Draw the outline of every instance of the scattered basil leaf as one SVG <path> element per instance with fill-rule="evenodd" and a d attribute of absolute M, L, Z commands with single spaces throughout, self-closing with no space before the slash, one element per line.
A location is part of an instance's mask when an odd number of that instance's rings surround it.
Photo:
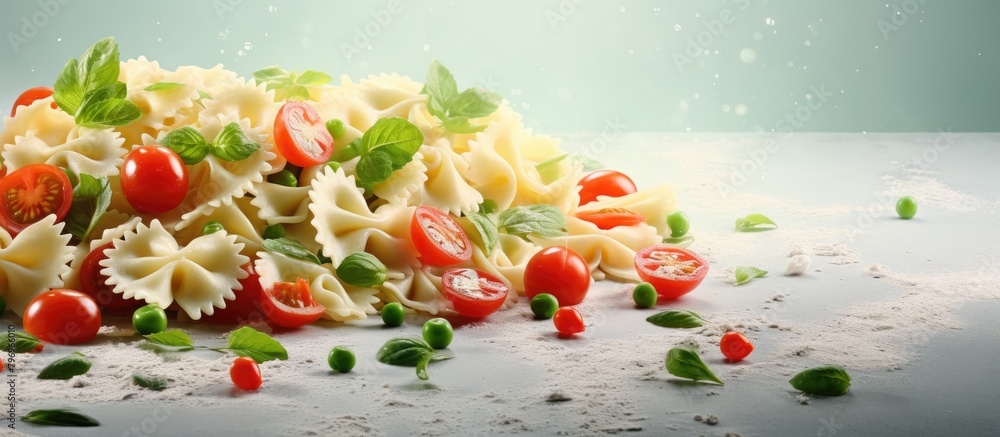
<path fill-rule="evenodd" d="M 254 359 L 258 363 L 262 363 L 273 360 L 288 360 L 288 355 L 286 350 L 277 340 L 247 325 L 232 332 L 229 336 L 228 345 L 225 349 L 234 353 L 237 355 Z"/>
<path fill-rule="evenodd" d="M 571 154 L 571 160 L 581 165 L 584 172 L 585 171 L 592 171 L 600 169 L 606 167 L 604 164 L 585 153 L 576 152 Z"/>
<path fill-rule="evenodd" d="M 132 376 L 133 383 L 141 387 L 156 391 L 163 391 L 167 386 L 167 380 L 164 378 L 149 376 L 138 373 L 134 373 Z"/>
<path fill-rule="evenodd" d="M 440 119 L 445 129 L 454 133 L 466 134 L 482 131 L 487 126 L 483 125 L 471 125 L 470 119 L 488 116 L 494 112 L 502 102 L 502 97 L 495 92 L 476 87 L 467 89 L 459 93 L 456 81 L 450 71 L 437 60 L 433 60 L 428 71 L 426 83 L 421 93 L 427 95 L 427 106 L 430 113 Z"/>
<path fill-rule="evenodd" d="M 199 100 L 212 100 L 212 96 L 207 93 L 203 91 L 199 90 L 198 92 L 199 98 L 200 96 Z"/>
<path fill-rule="evenodd" d="M 777 228 L 777 225 L 769 218 L 761 214 L 751 214 L 747 216 L 736 220 L 735 225 L 736 230 L 741 232 L 762 231 L 769 230 Z"/>
<path fill-rule="evenodd" d="M 215 156 L 222 160 L 232 162 L 240 161 L 249 157 L 259 149 L 260 145 L 250 140 L 246 135 L 238 123 L 232 122 L 225 126 L 216 138 L 211 146 L 211 153 Z"/>
<path fill-rule="evenodd" d="M 364 252 L 356 252 L 347 256 L 340 265 L 336 269 L 337 276 L 346 283 L 358 287 L 363 287 L 367 288 L 379 286 L 383 284 L 387 278 L 387 271 L 386 267 L 380 260 L 370 253 Z"/>
<path fill-rule="evenodd" d="M 696 381 L 709 381 L 724 385 L 704 363 L 694 349 L 689 346 L 678 346 L 669 350 L 666 356 L 665 363 L 666 368 L 669 373 L 677 377 L 690 379 Z"/>
<path fill-rule="evenodd" d="M 158 333 L 151 334 L 144 336 L 146 340 L 152 343 L 163 346 L 190 349 L 194 347 L 193 339 L 186 333 L 177 329 L 171 329 Z"/>
<path fill-rule="evenodd" d="M 168 91 L 183 87 L 185 85 L 181 83 L 169 82 L 158 82 L 144 88 L 145 91 L 152 92 Z"/>
<path fill-rule="evenodd" d="M 482 212 L 465 213 L 465 215 L 477 232 L 466 232 L 474 241 L 478 245 L 483 249 L 485 255 L 489 256 L 496 245 L 499 237 L 499 232 L 497 226 L 487 214 Z"/>
<path fill-rule="evenodd" d="M 445 106 L 447 103 L 453 101 L 459 94 L 456 80 L 447 68 L 436 59 L 431 62 L 427 76 L 426 84 L 422 93 L 428 95 L 428 101 L 437 104 L 432 111 L 446 116 Z"/>
<path fill-rule="evenodd" d="M 479 212 L 487 214 L 492 214 L 498 212 L 499 206 L 495 200 L 489 199 L 485 199 L 479 206 Z"/>
<path fill-rule="evenodd" d="M 324 73 L 312 70 L 305 70 L 300 74 L 294 71 L 287 71 L 277 66 L 271 66 L 252 73 L 258 83 L 265 83 L 267 91 L 275 90 L 275 101 L 282 101 L 292 99 L 310 100 L 310 89 L 322 86 L 330 82 L 332 77 Z"/>
<path fill-rule="evenodd" d="M 559 236 L 566 234 L 565 219 L 562 213 L 555 206 L 544 204 L 537 204 L 512 208 L 503 211 L 499 216 L 498 229 L 508 234 L 519 236 L 523 238 L 530 234 L 548 238 Z"/>
<path fill-rule="evenodd" d="M 361 157 L 356 168 L 357 184 L 362 187 L 369 188 L 376 184 L 385 180 L 395 171 L 400 169 L 412 160 L 414 155 L 423 143 L 424 137 L 420 129 L 405 119 L 396 117 L 379 120 L 369 129 L 364 133 L 359 144 L 354 146 Z"/>
<path fill-rule="evenodd" d="M 655 325 L 668 328 L 694 328 L 703 326 L 704 320 L 700 315 L 691 311 L 683 310 L 667 310 L 647 317 L 646 321 Z"/>
<path fill-rule="evenodd" d="M 34 352 L 42 343 L 34 336 L 25 332 L 19 331 L 14 331 L 14 353 L 23 353 Z M 10 348 L 10 335 L 2 335 L 0 338 L 0 352 L 8 352 Z"/>
<path fill-rule="evenodd" d="M 454 358 L 437 352 L 425 341 L 418 337 L 401 337 L 389 340 L 380 348 L 376 355 L 377 360 L 385 364 L 398 366 L 415 367 L 418 378 L 422 380 L 430 379 L 426 368 L 429 363 Z"/>
<path fill-rule="evenodd" d="M 60 426 L 85 427 L 99 426 L 100 424 L 97 420 L 89 416 L 67 409 L 48 409 L 44 410 L 34 410 L 20 417 L 21 421 L 37 425 Z"/>
<path fill-rule="evenodd" d="M 809 394 L 828 396 L 839 396 L 845 394 L 848 390 L 851 384 L 851 377 L 844 368 L 838 366 L 828 365 L 805 370 L 795 375 L 789 382 L 796 389 Z"/>
<path fill-rule="evenodd" d="M 284 255 L 289 257 L 303 260 L 319 264 L 321 263 L 318 257 L 307 249 L 299 242 L 288 238 L 283 237 L 281 238 L 269 239 L 262 241 L 262 247 L 267 251 Z"/>
<path fill-rule="evenodd" d="M 142 117 L 142 111 L 132 102 L 123 98 L 112 98 L 106 100 L 96 101 L 84 100 L 87 104 L 81 107 L 75 118 L 78 125 L 84 127 L 97 129 L 118 126 L 126 126 Z"/>
<path fill-rule="evenodd" d="M 470 134 L 483 131 L 488 126 L 484 125 L 472 125 L 468 118 L 447 118 L 442 121 L 442 124 L 448 131 L 459 134 Z"/>
<path fill-rule="evenodd" d="M 98 178 L 85 174 L 78 174 L 78 182 L 74 186 L 72 195 L 73 197 L 70 209 L 64 221 L 66 223 L 65 230 L 71 234 L 70 245 L 76 245 L 86 240 L 99 220 L 107 210 L 110 204 L 112 194 L 108 178 L 104 177 Z"/>
<path fill-rule="evenodd" d="M 479 88 L 470 88 L 465 90 L 448 103 L 448 117 L 476 118 L 485 117 L 495 112 L 502 102 L 501 96 L 495 92 Z"/>
<path fill-rule="evenodd" d="M 74 353 L 59 359 L 49 364 L 40 371 L 37 377 L 39 379 L 51 379 L 66 380 L 78 375 L 86 374 L 93 364 L 82 355 L 79 351 Z"/>
<path fill-rule="evenodd" d="M 120 70 L 118 45 L 113 38 L 106 38 L 99 41 L 92 46 L 77 59 L 70 59 L 63 68 L 54 86 L 53 98 L 60 109 L 74 116 L 77 125 L 90 128 L 102 128 L 128 125 L 140 118 L 142 113 L 138 106 L 126 99 L 125 84 L 117 80 Z"/>
<path fill-rule="evenodd" d="M 547 185 L 557 180 L 562 176 L 561 169 L 559 164 L 570 155 L 565 154 L 550 159 L 536 165 L 536 169 L 538 172 L 541 179 L 542 183 Z"/>
<path fill-rule="evenodd" d="M 735 269 L 735 286 L 746 284 L 754 279 L 763 277 L 769 272 L 758 268 L 750 266 L 740 266 Z"/>
<path fill-rule="evenodd" d="M 168 132 L 160 142 L 160 145 L 168 148 L 177 153 L 181 158 L 185 165 L 194 165 L 200 162 L 207 156 L 210 151 L 211 146 L 205 139 L 200 132 L 191 127 L 185 127 Z"/>

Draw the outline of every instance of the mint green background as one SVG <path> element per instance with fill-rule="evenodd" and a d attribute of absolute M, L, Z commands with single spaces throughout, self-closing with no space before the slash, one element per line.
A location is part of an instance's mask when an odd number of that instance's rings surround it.
<path fill-rule="evenodd" d="M 1000 38 L 1000 2 L 985 0 L 918 0 L 866 1 L 742 0 L 722 2 L 608 2 L 592 0 L 442 1 L 412 1 L 397 3 L 397 13 L 388 12 L 389 1 L 332 1 L 264 2 L 248 0 L 164 1 L 4 0 L 0 15 L 0 30 L 5 37 L 0 47 L 0 102 L 10 102 L 26 87 L 52 83 L 63 63 L 103 36 L 117 36 L 124 57 L 148 56 L 171 68 L 185 64 L 209 66 L 219 63 L 244 75 L 273 63 L 292 69 L 318 68 L 335 76 L 397 71 L 422 81 L 429 61 L 436 57 L 453 70 L 461 86 L 484 85 L 498 90 L 525 114 L 528 124 L 545 132 L 593 132 L 616 120 L 629 131 L 877 131 L 998 131 L 1000 54 L 995 47 Z M 675 59 L 701 38 L 700 53 L 693 63 L 679 69 Z M 739 60 L 741 49 L 754 49 L 757 58 L 751 64 Z M 896 29 L 883 33 L 878 22 L 890 23 L 895 13 Z M 357 40 L 356 54 L 348 59 L 343 49 Z M 43 23 L 34 34 L 24 21 Z M 12 35 L 29 36 L 14 48 Z M 738 116 L 737 105 L 745 105 L 746 113 Z M 722 29 L 717 37 L 708 28 Z"/>

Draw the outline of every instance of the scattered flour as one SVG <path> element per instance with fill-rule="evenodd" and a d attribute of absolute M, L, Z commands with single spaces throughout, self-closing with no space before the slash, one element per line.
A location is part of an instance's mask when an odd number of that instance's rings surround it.
<path fill-rule="evenodd" d="M 811 258 L 807 255 L 795 255 L 788 259 L 788 264 L 785 273 L 788 276 L 797 276 L 805 274 L 808 270 L 811 263 Z"/>

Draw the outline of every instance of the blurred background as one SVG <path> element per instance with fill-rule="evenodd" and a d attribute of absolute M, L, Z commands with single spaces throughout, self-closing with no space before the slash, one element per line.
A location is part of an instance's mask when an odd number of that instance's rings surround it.
<path fill-rule="evenodd" d="M 218 0 L 157 1 L 3 0 L 0 25 L 5 41 L 0 48 L 0 98 L 6 108 L 25 87 L 52 84 L 62 65 L 102 37 L 116 36 L 124 59 L 143 55 L 171 69 L 188 63 L 207 67 L 220 63 L 244 76 L 273 63 L 288 69 L 318 69 L 339 78 L 342 73 L 357 78 L 373 73 L 396 72 L 423 81 L 430 59 L 438 58 L 453 71 L 461 87 L 480 86 L 497 90 L 524 114 L 527 124 L 545 133 L 593 133 L 613 124 L 626 131 L 708 132 L 801 131 L 882 132 L 911 131 L 1000 131 L 997 106 L 1000 101 L 1000 51 L 999 2 L 984 0 L 815 1 L 811 0 L 657 1 L 536 0 L 474 1 L 294 1 Z"/>

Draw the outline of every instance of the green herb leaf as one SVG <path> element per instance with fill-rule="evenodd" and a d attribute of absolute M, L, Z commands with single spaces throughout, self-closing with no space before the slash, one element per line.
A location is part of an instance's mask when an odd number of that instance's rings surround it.
<path fill-rule="evenodd" d="M 581 164 L 583 171 L 592 171 L 600 169 L 605 167 L 605 165 L 599 161 L 583 153 L 571 153 L 571 159 L 573 162 Z"/>
<path fill-rule="evenodd" d="M 356 252 L 347 256 L 340 265 L 336 269 L 337 276 L 342 280 L 348 284 L 359 287 L 373 287 L 382 285 L 387 278 L 387 270 L 385 265 L 372 254 L 364 252 Z"/>
<path fill-rule="evenodd" d="M 185 165 L 194 165 L 202 161 L 208 154 L 211 151 L 212 147 L 198 131 L 191 127 L 185 127 L 169 132 L 160 142 L 161 145 L 170 149 L 177 153 L 181 158 Z"/>
<path fill-rule="evenodd" d="M 751 214 L 747 216 L 736 220 L 735 225 L 736 230 L 742 232 L 763 231 L 777 228 L 777 225 L 769 218 L 761 214 Z"/>
<path fill-rule="evenodd" d="M 453 76 L 448 69 L 436 59 L 431 62 L 427 76 L 426 83 L 423 91 L 428 97 L 428 109 L 434 115 L 442 119 L 447 118 L 446 106 L 456 98 L 459 94 L 457 84 Z"/>
<path fill-rule="evenodd" d="M 60 426 L 85 427 L 98 426 L 101 425 L 97 420 L 89 416 L 67 409 L 49 409 L 45 410 L 34 410 L 20 417 L 21 421 L 37 425 Z"/>
<path fill-rule="evenodd" d="M 329 75 L 321 72 L 310 70 L 305 70 L 295 78 L 294 82 L 298 85 L 309 87 L 316 87 L 324 85 L 330 82 L 333 78 Z"/>
<path fill-rule="evenodd" d="M 478 118 L 488 116 L 497 110 L 503 99 L 498 93 L 480 88 L 476 87 L 467 89 L 461 93 L 452 101 L 448 102 L 448 117 L 455 117 Z"/>
<path fill-rule="evenodd" d="M 53 97 L 59 108 L 69 114 L 75 114 L 79 108 L 82 101 L 87 90 L 81 82 L 79 75 L 79 64 L 77 59 L 70 59 L 64 66 L 58 77 L 54 87 Z"/>
<path fill-rule="evenodd" d="M 228 346 L 226 349 L 240 356 L 249 357 L 253 359 L 258 363 L 262 363 L 273 360 L 288 360 L 288 355 L 286 349 L 276 340 L 269 336 L 248 326 L 245 326 L 232 332 L 229 337 Z"/>
<path fill-rule="evenodd" d="M 667 310 L 647 317 L 646 321 L 661 327 L 672 328 L 694 328 L 703 326 L 704 320 L 700 315 L 691 311 L 683 310 Z"/>
<path fill-rule="evenodd" d="M 429 363 L 454 358 L 437 352 L 425 341 L 418 337 L 401 337 L 389 340 L 380 348 L 376 355 L 377 360 L 385 364 L 398 366 L 415 367 L 418 378 L 425 381 L 429 378 L 426 368 Z"/>
<path fill-rule="evenodd" d="M 442 124 L 448 131 L 459 134 L 470 134 L 483 131 L 488 126 L 484 125 L 472 125 L 468 118 L 460 117 L 456 118 L 447 118 L 442 120 Z"/>
<path fill-rule="evenodd" d="M 65 357 L 59 359 L 49 364 L 40 371 L 37 377 L 39 379 L 51 379 L 66 380 L 78 375 L 86 374 L 93 364 L 88 360 L 80 352 L 76 352 Z"/>
<path fill-rule="evenodd" d="M 25 332 L 19 331 L 14 331 L 14 353 L 25 353 L 34 352 L 42 343 L 35 337 Z M 0 338 L 0 351 L 8 352 L 10 348 L 10 335 L 2 335 Z"/>
<path fill-rule="evenodd" d="M 254 72 L 253 75 L 258 82 L 266 84 L 266 91 L 275 90 L 275 101 L 281 101 L 296 98 L 304 100 L 310 99 L 309 88 L 314 88 L 327 84 L 332 80 L 331 76 L 324 73 L 306 69 L 302 74 L 298 74 L 294 71 L 287 71 L 277 66 L 272 66 Z"/>
<path fill-rule="evenodd" d="M 99 41 L 82 54 L 79 60 L 73 59 L 67 62 L 59 76 L 54 87 L 54 98 L 58 106 L 64 111 L 70 114 L 77 115 L 87 94 L 94 90 L 117 82 L 120 70 L 118 46 L 114 39 L 109 37 Z"/>
<path fill-rule="evenodd" d="M 168 91 L 183 87 L 185 85 L 181 83 L 169 82 L 158 82 L 144 88 L 145 91 L 152 92 Z"/>
<path fill-rule="evenodd" d="M 214 142 L 211 146 L 211 153 L 215 156 L 222 160 L 232 162 L 240 161 L 249 157 L 259 149 L 260 145 L 250 140 L 245 134 L 238 123 L 232 122 L 225 126 L 216 138 Z"/>
<path fill-rule="evenodd" d="M 423 143 L 423 134 L 415 125 L 404 119 L 396 117 L 387 119 L 380 119 L 369 129 L 365 133 L 357 145 L 353 146 L 361 157 L 356 168 L 357 182 L 359 186 L 368 188 L 387 179 L 395 171 L 400 169 L 412 160 L 414 155 Z"/>
<path fill-rule="evenodd" d="M 474 241 L 478 245 L 483 249 L 485 255 L 489 256 L 496 245 L 499 237 L 499 232 L 497 226 L 493 221 L 486 213 L 477 212 L 475 213 L 468 213 L 464 215 L 469 219 L 469 223 L 474 227 L 476 232 L 465 231 Z"/>
<path fill-rule="evenodd" d="M 148 376 L 138 373 L 134 373 L 132 376 L 133 383 L 141 387 L 156 391 L 163 391 L 167 386 L 167 380 L 164 378 Z"/>
<path fill-rule="evenodd" d="M 484 125 L 470 125 L 470 118 L 478 118 L 487 116 L 493 113 L 502 102 L 502 97 L 497 93 L 480 88 L 471 88 L 459 93 L 456 81 L 450 72 L 439 61 L 433 60 L 428 72 L 425 86 L 420 92 L 428 96 L 427 106 L 430 113 L 440 119 L 445 129 L 454 133 L 465 134 L 479 132 L 485 129 Z"/>
<path fill-rule="evenodd" d="M 65 230 L 72 235 L 70 245 L 76 245 L 86 240 L 99 220 L 107 210 L 110 204 L 112 192 L 107 178 L 98 178 L 85 174 L 79 174 L 78 182 L 73 189 L 73 200 L 69 211 L 64 221 L 66 225 Z"/>
<path fill-rule="evenodd" d="M 102 128 L 118 126 L 126 126 L 142 117 L 142 111 L 132 102 L 123 98 L 112 98 L 104 100 L 90 100 L 85 97 L 84 104 L 76 115 L 76 123 L 80 126 L 90 128 Z"/>
<path fill-rule="evenodd" d="M 287 238 L 277 238 L 262 241 L 262 247 L 267 251 L 284 255 L 289 257 L 303 260 L 319 264 L 321 263 L 317 256 L 307 249 L 298 241 Z"/>
<path fill-rule="evenodd" d="M 540 176 L 542 183 L 547 185 L 557 180 L 562 176 L 560 166 L 559 164 L 570 155 L 565 154 L 560 156 L 549 159 L 535 166 Z"/>
<path fill-rule="evenodd" d="M 508 234 L 519 236 L 523 238 L 530 234 L 548 238 L 559 236 L 566 234 L 565 219 L 561 212 L 552 205 L 542 204 L 537 204 L 507 209 L 500 214 L 498 228 Z"/>
<path fill-rule="evenodd" d="M 177 329 L 171 329 L 158 333 L 150 334 L 145 336 L 146 340 L 152 343 L 163 346 L 190 349 L 194 347 L 193 341 L 187 333 Z"/>
<path fill-rule="evenodd" d="M 851 377 L 843 367 L 829 365 L 808 369 L 803 371 L 794 376 L 789 382 L 796 389 L 809 394 L 828 396 L 839 396 L 845 394 L 848 390 L 851 384 Z"/>
<path fill-rule="evenodd" d="M 724 385 L 704 363 L 694 349 L 689 346 L 678 346 L 668 351 L 665 361 L 665 365 L 668 372 L 676 377 L 691 379 L 695 381 L 709 381 Z"/>
<path fill-rule="evenodd" d="M 199 98 L 199 100 L 212 100 L 212 96 L 207 93 L 203 91 L 199 90 L 198 92 Z"/>
<path fill-rule="evenodd" d="M 750 266 L 740 266 L 735 269 L 735 285 L 738 286 L 749 282 L 754 279 L 763 277 L 769 272 L 758 268 Z"/>
<path fill-rule="evenodd" d="M 345 147 L 338 152 L 337 161 L 341 162 L 345 162 L 355 158 L 361 155 L 361 138 L 356 138 L 356 139 L 347 144 Z"/>

